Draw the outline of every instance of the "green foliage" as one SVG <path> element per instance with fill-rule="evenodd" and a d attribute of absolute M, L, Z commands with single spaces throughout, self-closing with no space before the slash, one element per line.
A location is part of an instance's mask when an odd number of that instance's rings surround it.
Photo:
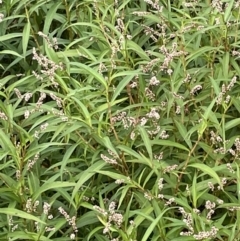
<path fill-rule="evenodd" d="M 70 240 L 97 241 L 139 240 L 146 241 L 210 240 L 235 241 L 240 239 L 240 173 L 239 169 L 240 143 L 239 66 L 240 48 L 239 31 L 240 1 L 222 0 L 207 1 L 125 0 L 66 0 L 58 1 L 38 0 L 3 0 L 0 6 L 0 240 L 66 241 Z"/>

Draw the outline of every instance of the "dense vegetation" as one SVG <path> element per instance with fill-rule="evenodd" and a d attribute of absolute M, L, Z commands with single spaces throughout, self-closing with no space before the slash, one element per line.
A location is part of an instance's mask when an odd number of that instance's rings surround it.
<path fill-rule="evenodd" d="M 210 240 L 235 241 L 240 240 L 240 127 L 240 97 L 239 92 L 240 58 L 240 0 L 188 0 L 184 1 L 152 0 L 1 0 L 0 6 L 0 240 L 66 241 L 71 240 L 94 241 L 175 241 Z"/>

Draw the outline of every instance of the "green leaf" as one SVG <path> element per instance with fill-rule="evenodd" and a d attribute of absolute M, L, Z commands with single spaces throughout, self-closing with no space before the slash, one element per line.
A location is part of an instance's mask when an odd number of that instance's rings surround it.
<path fill-rule="evenodd" d="M 178 131 L 179 131 L 180 134 L 183 139 L 187 144 L 190 149 L 192 149 L 192 143 L 190 139 L 188 138 L 187 134 L 187 130 L 184 124 L 180 122 L 179 122 L 176 120 L 174 120 L 175 123 Z"/>
<path fill-rule="evenodd" d="M 11 33 L 9 34 L 5 34 L 7 35 L 0 36 L 0 42 L 3 41 L 10 40 L 8 39 L 13 39 L 17 37 L 20 37 L 24 34 L 22 33 Z"/>
<path fill-rule="evenodd" d="M 225 53 L 223 57 L 222 64 L 223 78 L 226 78 L 227 79 L 229 75 L 229 64 L 230 54 L 229 52 L 225 52 Z"/>
<path fill-rule="evenodd" d="M 14 157 L 15 160 L 18 160 L 17 157 L 16 149 L 12 142 L 11 141 L 8 135 L 1 129 L 0 130 L 0 136 L 1 136 L 0 140 L 0 144 L 2 148 L 6 151 L 9 151 L 9 154 L 13 157 Z"/>
<path fill-rule="evenodd" d="M 11 177 L 10 176 L 3 173 L 0 173 L 0 178 L 6 185 L 12 189 L 16 189 L 18 185 L 18 183 Z"/>
<path fill-rule="evenodd" d="M 73 99 L 76 104 L 80 107 L 82 111 L 79 113 L 82 114 L 85 118 L 86 122 L 90 127 L 92 126 L 90 113 L 89 112 L 85 105 L 79 100 L 75 97 L 73 96 L 70 98 Z"/>
<path fill-rule="evenodd" d="M 162 217 L 165 213 L 166 212 L 171 209 L 173 208 L 169 208 L 165 209 L 164 211 L 162 211 L 160 215 L 154 219 L 155 220 L 151 222 L 150 226 L 149 226 L 144 234 L 143 239 L 142 237 L 141 241 L 145 241 L 149 240 L 149 238 L 152 233 L 154 229 L 156 229 L 161 228 L 158 225 L 158 224 L 162 218 Z"/>
<path fill-rule="evenodd" d="M 211 112 L 213 107 L 215 104 L 217 97 L 213 99 L 210 105 L 206 108 L 207 107 L 203 107 L 201 108 L 206 110 L 205 111 L 203 115 L 204 120 L 206 120 L 207 121 Z"/>
<path fill-rule="evenodd" d="M 228 130 L 236 126 L 239 126 L 240 124 L 240 118 L 236 118 L 236 119 L 231 120 L 226 123 L 225 124 L 225 130 Z"/>
<path fill-rule="evenodd" d="M 142 140 L 144 144 L 144 145 L 146 148 L 149 156 L 152 161 L 153 159 L 152 147 L 151 144 L 152 144 L 145 129 L 143 127 L 139 126 L 138 125 L 138 129 L 142 138 Z"/>
<path fill-rule="evenodd" d="M 217 96 L 220 92 L 219 83 L 221 82 L 214 79 L 210 76 L 209 75 L 209 79 L 211 80 L 211 83 L 215 92 L 215 93 Z"/>
<path fill-rule="evenodd" d="M 204 164 L 200 163 L 196 163 L 188 165 L 188 167 L 192 167 L 200 170 L 204 173 L 202 174 L 207 174 L 216 180 L 221 187 L 222 187 L 222 184 L 220 179 L 217 173 L 210 167 Z"/>
<path fill-rule="evenodd" d="M 209 118 L 210 113 L 212 113 L 212 109 L 215 104 L 217 97 L 213 99 L 211 103 L 207 108 L 205 107 L 200 107 L 205 110 L 204 114 L 202 116 L 203 118 L 199 125 L 198 133 L 199 137 L 200 138 L 201 138 L 204 132 L 208 125 L 207 122 Z"/>
<path fill-rule="evenodd" d="M 69 182 L 64 182 L 56 181 L 54 182 L 47 182 L 42 185 L 33 195 L 33 200 L 37 200 L 38 197 L 43 193 L 48 190 L 52 189 L 56 189 L 66 187 L 72 187 L 76 185 L 75 183 Z"/>
<path fill-rule="evenodd" d="M 166 146 L 170 146 L 178 148 L 189 152 L 189 151 L 184 145 L 177 143 L 173 141 L 167 140 L 154 140 L 150 141 L 152 145 Z"/>
<path fill-rule="evenodd" d="M 81 172 L 78 178 L 78 182 L 75 185 L 74 189 L 72 193 L 72 200 L 73 200 L 76 194 L 84 183 L 87 181 L 94 175 L 106 165 L 106 163 L 102 161 L 98 161 L 89 167 L 88 169 Z"/>
<path fill-rule="evenodd" d="M 99 112 L 102 112 L 116 105 L 117 104 L 118 104 L 128 99 L 127 97 L 123 98 L 122 98 L 109 103 L 105 103 L 97 107 L 97 108 L 94 112 L 93 111 L 91 115 L 93 115 Z"/>
<path fill-rule="evenodd" d="M 122 145 L 118 145 L 117 148 L 121 150 L 131 156 L 133 156 L 137 159 L 131 159 L 127 158 L 126 161 L 126 162 L 135 163 L 141 163 L 148 166 L 152 168 L 153 165 L 151 160 L 150 160 L 143 155 L 141 153 L 141 155 L 137 153 L 137 152 L 126 146 Z"/>
<path fill-rule="evenodd" d="M 95 172 L 108 176 L 109 177 L 110 177 L 115 180 L 120 180 L 120 179 L 125 181 L 128 182 L 129 182 L 127 177 L 121 174 L 119 174 L 115 172 L 105 171 L 99 170 Z"/>
<path fill-rule="evenodd" d="M 194 174 L 194 175 L 192 183 L 191 191 L 193 203 L 193 207 L 196 208 L 197 208 L 197 195 L 198 197 L 197 192 L 196 184 L 197 182 L 197 175 L 195 171 Z"/>
<path fill-rule="evenodd" d="M 228 1 L 227 7 L 224 9 L 224 21 L 226 24 L 229 19 L 231 14 L 232 14 L 233 8 L 233 4 L 236 3 L 235 0 L 232 0 Z"/>
<path fill-rule="evenodd" d="M 115 90 L 113 95 L 111 101 L 112 102 L 119 96 L 121 92 L 126 86 L 134 77 L 135 75 L 136 77 L 136 73 L 132 74 L 123 78 L 119 83 L 116 89 Z"/>
<path fill-rule="evenodd" d="M 26 53 L 28 45 L 28 44 L 30 37 L 30 22 L 28 21 L 24 27 L 23 32 L 22 41 L 23 55 L 24 59 L 26 57 Z"/>
<path fill-rule="evenodd" d="M 0 51 L 0 54 L 6 55 L 10 54 L 8 55 L 13 55 L 19 57 L 19 58 L 23 58 L 23 56 L 22 56 L 16 52 L 11 50 L 2 50 L 4 51 Z"/>
<path fill-rule="evenodd" d="M 86 72 L 92 76 L 102 84 L 105 88 L 106 90 L 107 88 L 107 83 L 103 76 L 101 75 L 96 71 L 92 68 L 86 65 L 80 63 L 72 62 L 71 63 L 72 66 L 76 66 L 80 69 L 74 68 L 70 68 L 70 72 L 73 73 L 81 73 L 82 71 L 82 70 Z"/>
<path fill-rule="evenodd" d="M 140 210 L 136 210 L 130 211 L 130 215 L 136 215 L 136 218 L 134 220 L 134 224 L 136 228 L 144 221 L 146 220 L 150 220 L 152 222 L 155 220 L 148 214 L 152 213 L 153 209 L 153 207 L 149 206 L 145 207 L 147 208 L 143 208 Z M 126 232 L 129 233 L 129 232 L 130 231 Z M 129 229 L 131 228 L 130 226 Z"/>
<path fill-rule="evenodd" d="M 50 9 L 48 9 L 46 16 L 45 14 L 44 23 L 43 33 L 46 34 L 50 32 L 49 30 L 51 25 L 52 25 L 53 19 L 56 18 L 57 14 L 56 12 L 59 7 L 62 3 L 63 2 L 57 2 L 53 4 L 52 5 Z"/>
<path fill-rule="evenodd" d="M 24 212 L 20 210 L 13 208 L 0 208 L 0 213 L 12 216 L 15 216 L 20 217 L 26 219 L 33 220 L 40 223 L 45 224 L 45 222 L 44 222 L 40 219 L 26 212 Z"/>
<path fill-rule="evenodd" d="M 128 40 L 127 42 L 126 40 L 127 48 L 128 49 L 133 50 L 135 52 L 140 56 L 142 60 L 148 60 L 149 62 L 149 57 L 138 44 L 137 45 L 134 41 Z"/>
<path fill-rule="evenodd" d="M 37 241 L 35 240 L 40 241 L 51 241 L 53 240 L 46 237 L 43 235 L 42 234 L 39 238 L 39 233 L 35 233 L 27 231 L 28 232 L 24 231 L 17 231 L 15 230 L 14 232 L 10 232 L 8 233 L 8 237 L 11 241 L 18 240 L 32 240 Z"/>
<path fill-rule="evenodd" d="M 70 158 L 74 151 L 79 145 L 79 143 L 77 143 L 73 145 L 68 148 L 65 153 L 61 162 L 61 166 L 60 170 L 61 180 L 63 177 L 63 173 L 66 166 Z"/>
<path fill-rule="evenodd" d="M 188 56 L 186 58 L 187 62 L 185 63 L 188 64 L 193 60 L 196 59 L 201 55 L 207 53 L 205 52 L 210 52 L 217 51 L 221 48 L 219 47 L 205 46 L 192 53 Z"/>

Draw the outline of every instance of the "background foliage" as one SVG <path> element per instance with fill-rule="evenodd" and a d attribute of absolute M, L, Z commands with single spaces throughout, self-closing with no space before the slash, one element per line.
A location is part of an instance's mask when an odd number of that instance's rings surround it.
<path fill-rule="evenodd" d="M 171 240 L 220 240 L 233 241 L 240 240 L 240 184 L 239 157 L 240 153 L 239 82 L 239 31 L 240 1 L 226 0 L 201 1 L 139 0 L 84 0 L 80 1 L 74 0 L 51 1 L 45 0 L 2 0 L 0 7 L 0 156 L 0 240 L 74 240 L 123 241 L 138 240 L 144 241 Z"/>

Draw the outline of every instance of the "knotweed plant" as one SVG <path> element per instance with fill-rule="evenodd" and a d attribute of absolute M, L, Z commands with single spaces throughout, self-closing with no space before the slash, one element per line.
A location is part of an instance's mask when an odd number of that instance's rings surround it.
<path fill-rule="evenodd" d="M 190 241 L 198 240 L 211 241 L 240 241 L 240 129 L 239 106 L 240 50 L 239 37 L 240 1 L 224 0 L 201 1 L 197 0 L 168 1 L 164 0 L 92 0 L 20 1 L 0 0 L 0 198 L 0 240 L 38 240 L 141 241 L 155 240 Z"/>

